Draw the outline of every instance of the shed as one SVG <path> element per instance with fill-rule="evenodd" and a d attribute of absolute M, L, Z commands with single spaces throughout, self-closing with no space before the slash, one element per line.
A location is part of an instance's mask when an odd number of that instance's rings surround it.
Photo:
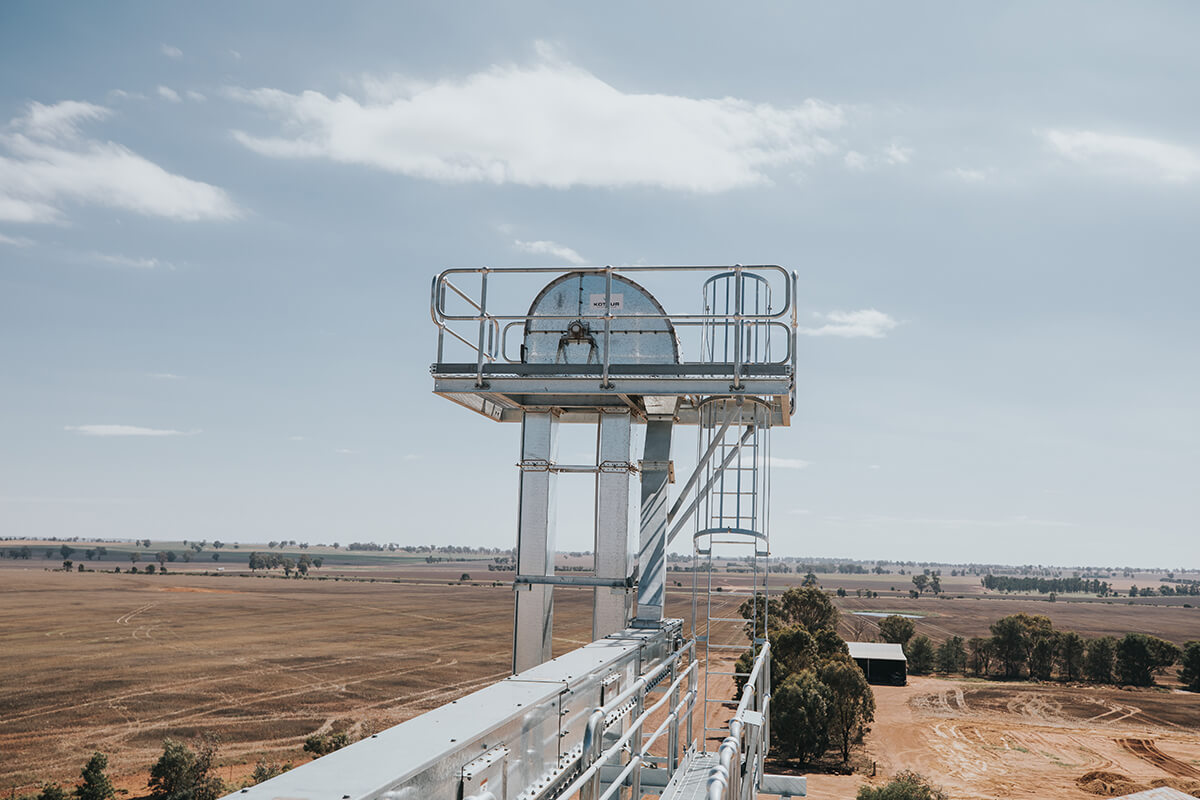
<path fill-rule="evenodd" d="M 850 655 L 863 671 L 869 684 L 905 685 L 907 678 L 907 661 L 901 645 L 892 643 L 856 642 L 847 642 Z"/>

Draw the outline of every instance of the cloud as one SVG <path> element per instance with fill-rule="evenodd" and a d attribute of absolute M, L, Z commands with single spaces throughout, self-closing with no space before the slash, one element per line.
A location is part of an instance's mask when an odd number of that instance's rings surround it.
<path fill-rule="evenodd" d="M 734 98 L 698 98 L 622 91 L 591 73 L 543 51 L 541 58 L 531 66 L 494 66 L 461 79 L 424 83 L 401 76 L 364 79 L 360 97 L 341 94 L 332 97 L 313 90 L 294 94 L 271 88 L 226 90 L 231 98 L 260 108 L 281 124 L 279 134 L 261 136 L 237 130 L 232 135 L 247 148 L 269 157 L 323 159 L 372 167 L 416 178 L 458 183 L 477 182 L 560 188 L 646 186 L 701 193 L 713 193 L 770 183 L 773 169 L 808 164 L 839 151 L 826 136 L 846 124 L 842 108 L 813 99 L 787 107 Z"/>
<path fill-rule="evenodd" d="M 160 373 L 150 373 L 150 377 L 163 380 L 178 380 L 182 379 L 182 376 L 168 372 L 164 372 Z"/>
<path fill-rule="evenodd" d="M 532 254 L 551 255 L 571 264 L 578 265 L 586 264 L 587 260 L 572 248 L 548 240 L 528 241 L 515 240 L 513 244 L 519 250 Z"/>
<path fill-rule="evenodd" d="M 203 94 L 193 90 L 188 90 L 186 93 L 187 98 L 195 102 L 205 102 L 208 98 Z"/>
<path fill-rule="evenodd" d="M 289 441 L 305 441 L 306 437 L 298 435 L 294 435 L 289 437 Z"/>
<path fill-rule="evenodd" d="M 846 153 L 843 158 L 844 163 L 848 168 L 856 170 L 864 170 L 867 166 L 868 161 L 866 156 L 856 151 L 851 150 Z"/>
<path fill-rule="evenodd" d="M 119 144 L 86 138 L 81 131 L 82 125 L 109 117 L 111 110 L 86 102 L 66 101 L 51 106 L 33 102 L 25 114 L 11 121 L 7 131 L 0 134 L 0 221 L 40 223 L 61 222 L 64 204 L 72 202 L 123 209 L 145 215 L 184 221 L 233 219 L 241 212 L 223 189 L 171 173 Z"/>
<path fill-rule="evenodd" d="M 1072 162 L 1106 171 L 1171 182 L 1187 182 L 1200 177 L 1200 156 L 1193 149 L 1149 138 L 1125 136 L 1088 131 L 1076 131 L 1053 129 L 1041 133 L 1043 138 L 1055 152 Z"/>
<path fill-rule="evenodd" d="M 812 463 L 801 459 L 770 456 L 768 459 L 769 466 L 774 468 L 799 470 L 807 468 Z"/>
<path fill-rule="evenodd" d="M 182 102 L 182 99 L 176 91 L 164 85 L 159 85 L 156 91 L 159 96 L 173 103 L 178 103 Z"/>
<path fill-rule="evenodd" d="M 965 182 L 972 183 L 984 182 L 987 178 L 987 171 L 983 170 L 958 167 L 951 170 L 951 175 Z"/>
<path fill-rule="evenodd" d="M 347 455 L 352 455 L 357 454 L 358 451 L 348 448 L 337 448 L 334 452 L 338 454 Z"/>
<path fill-rule="evenodd" d="M 27 247 L 34 244 L 33 240 L 23 237 L 10 237 L 0 233 L 0 244 L 18 247 Z"/>
<path fill-rule="evenodd" d="M 137 426 L 124 425 L 92 424 L 91 425 L 65 426 L 64 430 L 78 433 L 86 436 L 109 437 L 135 436 L 146 437 L 182 436 L 189 436 L 198 434 L 202 431 L 196 430 L 187 432 L 168 429 L 156 429 Z"/>
<path fill-rule="evenodd" d="M 884 338 L 886 334 L 897 326 L 898 322 L 889 315 L 872 308 L 850 312 L 836 311 L 815 315 L 826 323 L 817 328 L 800 328 L 799 333 L 810 336 L 835 336 L 849 338 Z"/>
<path fill-rule="evenodd" d="M 93 253 L 94 257 L 104 262 L 118 266 L 142 269 L 152 269 L 160 267 L 175 268 L 171 263 L 158 260 L 154 258 L 140 258 L 130 257 L 118 254 L 106 254 L 98 253 Z"/>
<path fill-rule="evenodd" d="M 875 471 L 876 471 L 881 469 L 880 465 L 876 464 L 873 464 L 869 465 L 868 469 Z"/>
<path fill-rule="evenodd" d="M 183 53 L 179 48 L 166 44 L 162 44 L 160 48 L 163 55 L 173 59 L 182 59 Z"/>
<path fill-rule="evenodd" d="M 897 165 L 909 163 L 913 150 L 912 148 L 903 147 L 895 143 L 891 143 L 884 150 L 883 158 L 888 164 Z"/>

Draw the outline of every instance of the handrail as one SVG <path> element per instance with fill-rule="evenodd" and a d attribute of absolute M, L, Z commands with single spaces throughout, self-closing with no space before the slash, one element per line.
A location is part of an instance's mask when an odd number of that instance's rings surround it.
<path fill-rule="evenodd" d="M 749 796 L 750 787 L 757 785 L 762 770 L 762 760 L 769 746 L 770 664 L 770 643 L 764 641 L 745 684 L 737 710 L 729 724 L 729 733 L 718 749 L 718 762 L 710 771 L 707 783 L 707 800 L 736 800 Z M 752 740 L 745 743 L 746 726 L 743 720 L 747 711 L 756 711 L 763 715 L 763 723 Z M 742 764 L 743 752 L 746 756 L 746 765 Z M 732 777 L 737 769 L 737 781 Z"/>

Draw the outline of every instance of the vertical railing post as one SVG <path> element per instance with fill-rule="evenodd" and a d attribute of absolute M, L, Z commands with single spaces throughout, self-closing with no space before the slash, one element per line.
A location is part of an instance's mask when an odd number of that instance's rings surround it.
<path fill-rule="evenodd" d="M 605 271 L 606 287 L 605 285 L 604 346 L 602 388 L 612 388 L 609 379 L 611 331 L 611 325 L 613 316 L 611 307 L 612 297 L 612 267 L 606 264 Z"/>
<path fill-rule="evenodd" d="M 743 356 L 742 351 L 742 308 L 743 298 L 742 269 L 741 265 L 735 265 L 734 270 L 735 292 L 734 325 L 734 346 L 735 354 L 733 384 L 733 389 L 741 389 L 741 373 Z"/>
<path fill-rule="evenodd" d="M 485 359 L 485 337 L 488 329 L 487 300 L 487 287 L 489 270 L 485 267 L 480 270 L 481 276 L 480 314 L 477 355 L 477 373 L 475 385 L 478 388 L 483 386 L 482 372 Z"/>

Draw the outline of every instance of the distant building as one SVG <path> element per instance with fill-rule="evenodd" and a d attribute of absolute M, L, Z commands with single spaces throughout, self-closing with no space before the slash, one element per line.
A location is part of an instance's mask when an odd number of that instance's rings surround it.
<path fill-rule="evenodd" d="M 850 655 L 862 670 L 867 679 L 868 683 L 886 685 L 905 685 L 907 680 L 907 661 L 900 644 L 887 643 L 857 642 L 847 642 Z"/>

